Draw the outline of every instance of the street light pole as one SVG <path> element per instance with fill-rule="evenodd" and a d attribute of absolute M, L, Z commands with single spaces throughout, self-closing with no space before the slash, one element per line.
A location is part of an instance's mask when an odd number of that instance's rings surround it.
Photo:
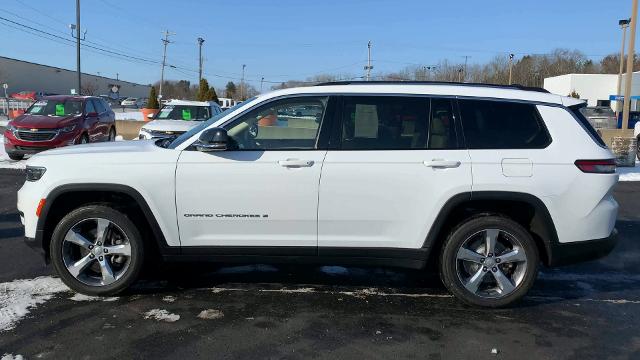
<path fill-rule="evenodd" d="M 244 80 L 246 64 L 243 64 L 242 67 L 242 73 L 240 89 L 241 91 L 240 96 L 241 94 L 240 99 L 242 101 L 244 101 Z"/>
<path fill-rule="evenodd" d="M 80 33 L 81 29 L 80 24 L 80 0 L 76 0 L 76 44 L 77 50 L 76 48 L 77 62 L 77 89 L 76 94 L 81 94 L 81 51 L 80 47 L 81 41 Z"/>
<path fill-rule="evenodd" d="M 625 46 L 626 40 L 626 33 L 631 19 L 622 19 L 624 20 L 619 20 L 619 24 L 623 31 L 621 50 L 619 61 L 620 62 L 619 67 L 619 71 L 617 83 L 616 102 L 616 117 L 618 119 L 621 108 L 621 103 L 620 99 L 621 91 L 622 75 L 624 67 Z"/>
<path fill-rule="evenodd" d="M 635 41 L 637 18 L 638 4 L 638 0 L 633 0 L 632 7 L 632 13 L 630 27 L 630 35 L 629 48 L 627 60 L 627 75 L 625 83 L 623 110 L 622 129 L 627 129 L 630 109 L 631 105 L 631 89 L 632 81 L 635 50 Z"/>
<path fill-rule="evenodd" d="M 163 93 L 162 95 L 162 90 L 164 78 L 164 69 L 166 65 L 166 52 L 167 46 L 170 42 L 169 39 L 169 35 L 174 35 L 167 30 L 164 33 L 164 37 L 162 40 L 164 46 L 163 53 L 163 57 L 161 69 L 161 78 L 159 88 L 158 98 L 162 99 Z"/>
<path fill-rule="evenodd" d="M 514 54 L 512 53 L 510 54 L 509 55 L 509 79 L 508 84 L 511 85 L 512 85 L 512 72 L 513 62 Z"/>
<path fill-rule="evenodd" d="M 202 70 L 203 66 L 202 51 L 202 46 L 205 40 L 201 37 L 198 37 L 197 42 L 198 40 L 199 48 L 199 84 L 202 80 Z"/>
<path fill-rule="evenodd" d="M 371 69 L 372 71 L 373 67 L 371 64 L 371 49 L 372 45 L 370 40 L 368 43 L 368 59 L 367 64 L 364 68 L 366 71 L 366 81 L 370 81 Z"/>

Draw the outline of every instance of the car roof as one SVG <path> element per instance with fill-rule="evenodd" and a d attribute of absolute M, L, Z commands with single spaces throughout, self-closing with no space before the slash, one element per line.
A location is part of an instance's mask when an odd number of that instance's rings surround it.
<path fill-rule="evenodd" d="M 165 105 L 182 105 L 203 106 L 209 106 L 213 104 L 216 105 L 218 104 L 214 101 L 206 102 L 208 101 L 199 101 L 181 100 L 177 100 L 173 99 L 166 102 Z"/>
<path fill-rule="evenodd" d="M 565 102 L 572 102 L 565 100 L 564 96 L 549 93 L 542 89 L 517 86 L 506 86 L 483 84 L 432 82 L 334 82 L 320 84 L 316 86 L 283 89 L 260 95 L 259 98 L 264 99 L 286 95 L 303 94 L 388 94 L 421 95 L 448 96 L 491 98 L 529 101 L 556 104 L 561 105 Z"/>
<path fill-rule="evenodd" d="M 78 100 L 82 100 L 90 98 L 96 98 L 92 96 L 67 95 L 51 95 L 49 96 L 43 96 L 42 99 L 47 100 L 66 100 L 71 99 Z"/>

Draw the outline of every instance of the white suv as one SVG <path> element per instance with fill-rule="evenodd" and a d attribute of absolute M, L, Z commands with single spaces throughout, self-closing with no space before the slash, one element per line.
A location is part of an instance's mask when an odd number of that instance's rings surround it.
<path fill-rule="evenodd" d="M 165 138 L 178 136 L 197 126 L 200 122 L 205 121 L 219 114 L 223 111 L 216 102 L 200 101 L 170 100 L 154 115 L 150 113 L 150 122 L 143 125 L 139 132 L 139 139 Z"/>
<path fill-rule="evenodd" d="M 618 180 L 612 155 L 578 109 L 583 102 L 533 89 L 466 84 L 369 82 L 365 83 L 332 83 L 311 87 L 280 90 L 255 97 L 203 123 L 174 140 L 124 142 L 77 146 L 39 153 L 28 160 L 27 181 L 17 195 L 28 243 L 44 252 L 66 284 L 80 293 L 112 296 L 135 282 L 145 259 L 157 255 L 166 261 L 281 261 L 381 265 L 421 269 L 431 262 L 437 264 L 444 284 L 457 297 L 470 304 L 493 307 L 505 306 L 522 297 L 532 287 L 540 264 L 555 266 L 604 256 L 615 246 L 617 208 L 612 191 Z"/>

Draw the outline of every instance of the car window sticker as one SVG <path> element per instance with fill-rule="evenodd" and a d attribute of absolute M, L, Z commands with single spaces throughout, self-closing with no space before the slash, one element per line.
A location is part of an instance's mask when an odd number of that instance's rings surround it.
<path fill-rule="evenodd" d="M 183 109 L 182 112 L 182 119 L 185 120 L 191 120 L 191 110 L 189 109 Z"/>
<path fill-rule="evenodd" d="M 65 115 L 65 108 L 64 104 L 56 104 L 55 109 L 55 115 L 57 116 L 61 116 Z"/>

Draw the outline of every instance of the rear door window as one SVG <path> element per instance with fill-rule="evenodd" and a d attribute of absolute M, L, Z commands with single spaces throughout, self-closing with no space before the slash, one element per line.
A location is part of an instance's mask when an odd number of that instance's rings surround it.
<path fill-rule="evenodd" d="M 99 114 L 106 112 L 106 108 L 103 105 L 101 101 L 97 99 L 93 99 L 92 101 L 94 105 L 94 107 Z"/>
<path fill-rule="evenodd" d="M 426 149 L 429 99 L 418 97 L 376 96 L 345 96 L 343 103 L 341 138 L 341 148 L 347 150 L 391 150 L 414 149 Z"/>
<path fill-rule="evenodd" d="M 481 100 L 459 99 L 459 104 L 465 140 L 469 149 L 537 149 L 544 148 L 551 142 L 551 138 L 534 104 L 491 100 Z"/>
<path fill-rule="evenodd" d="M 86 114 L 95 113 L 97 112 L 94 106 L 93 101 L 87 100 L 85 106 L 85 112 Z"/>

